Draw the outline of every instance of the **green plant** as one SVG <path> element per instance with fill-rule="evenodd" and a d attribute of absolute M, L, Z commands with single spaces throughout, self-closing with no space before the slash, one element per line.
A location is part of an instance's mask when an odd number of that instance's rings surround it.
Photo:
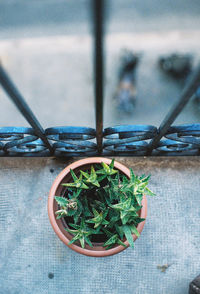
<path fill-rule="evenodd" d="M 109 166 L 103 162 L 91 167 L 91 170 L 80 171 L 76 176 L 73 170 L 70 170 L 73 182 L 61 184 L 66 187 L 63 197 L 55 196 L 55 200 L 57 201 L 59 208 L 56 212 L 57 219 L 64 217 L 67 223 L 65 230 L 74 235 L 69 244 L 79 240 L 83 249 L 86 243 L 92 247 L 92 242 L 97 241 L 101 241 L 106 249 L 110 249 L 116 244 L 126 246 L 123 241 L 124 236 L 132 248 L 134 245 L 132 234 L 139 236 L 137 229 L 137 225 L 145 219 L 139 217 L 143 195 L 155 195 L 147 186 L 150 176 L 143 175 L 139 177 L 134 174 L 132 169 L 130 169 L 130 180 L 114 168 L 114 159 Z"/>

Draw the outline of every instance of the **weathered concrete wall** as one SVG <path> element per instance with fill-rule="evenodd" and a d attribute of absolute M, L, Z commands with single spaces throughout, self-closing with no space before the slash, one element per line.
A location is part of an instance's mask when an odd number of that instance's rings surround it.
<path fill-rule="evenodd" d="M 200 170 L 200 158 L 125 158 L 119 157 L 117 160 L 134 169 L 137 174 L 143 173 L 152 175 L 150 186 L 156 193 L 158 197 L 148 199 L 148 218 L 141 236 L 136 242 L 134 251 L 130 248 L 117 255 L 101 259 L 82 256 L 69 249 L 57 238 L 50 225 L 47 214 L 47 202 L 48 192 L 56 175 L 67 165 L 67 161 L 44 158 L 0 158 L 0 294 L 69 294 L 100 294 L 104 293 L 111 294 L 184 294 L 188 293 L 188 284 L 200 271 L 200 182 L 199 178 Z M 170 265 L 164 273 L 157 266 L 166 264 Z"/>

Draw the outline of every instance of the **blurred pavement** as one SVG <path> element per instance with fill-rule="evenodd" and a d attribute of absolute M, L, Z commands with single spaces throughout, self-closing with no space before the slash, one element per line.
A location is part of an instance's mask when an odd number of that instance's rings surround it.
<path fill-rule="evenodd" d="M 77 2 L 70 0 L 47 0 L 42 2 L 38 0 L 27 1 L 21 0 L 0 1 L 0 59 L 7 70 L 44 127 L 63 125 L 76 125 L 95 126 L 93 89 L 91 21 L 90 1 L 82 0 Z M 105 54 L 106 71 L 105 84 L 104 127 L 119 124 L 153 124 L 158 126 L 174 101 L 178 98 L 183 86 L 167 77 L 158 70 L 157 61 L 160 55 L 174 52 L 190 53 L 194 55 L 194 63 L 198 62 L 200 51 L 200 23 L 199 16 L 200 8 L 199 1 L 191 1 L 181 0 L 174 2 L 148 0 L 144 6 L 141 2 L 133 1 L 112 0 L 106 3 L 107 7 Z M 138 69 L 137 87 L 138 95 L 135 109 L 131 115 L 120 113 L 116 110 L 116 103 L 113 98 L 117 84 L 117 73 L 121 51 L 125 48 L 141 53 L 142 57 Z M 0 89 L 0 126 L 22 125 L 27 126 L 26 122 Z M 200 122 L 200 110 L 191 101 L 176 122 L 179 123 Z"/>

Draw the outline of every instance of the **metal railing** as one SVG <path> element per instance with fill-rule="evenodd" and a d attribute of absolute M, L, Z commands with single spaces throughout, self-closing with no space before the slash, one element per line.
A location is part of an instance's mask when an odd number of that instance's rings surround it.
<path fill-rule="evenodd" d="M 199 155 L 200 147 L 200 124 L 191 124 L 179 126 L 172 126 L 174 121 L 190 99 L 197 90 L 200 84 L 200 64 L 196 69 L 183 90 L 178 100 L 163 120 L 159 128 L 149 125 L 124 125 L 111 127 L 104 129 L 103 124 L 104 78 L 103 55 L 103 32 L 104 0 L 92 0 L 93 4 L 94 44 L 94 69 L 95 81 L 94 85 L 95 99 L 96 129 L 85 127 L 73 127 L 69 126 L 48 128 L 44 130 L 36 117 L 6 72 L 2 65 L 0 65 L 0 83 L 18 109 L 30 124 L 31 128 L 23 127 L 0 127 L 0 156 L 96 156 L 101 155 L 112 156 L 116 156 L 175 155 Z"/>

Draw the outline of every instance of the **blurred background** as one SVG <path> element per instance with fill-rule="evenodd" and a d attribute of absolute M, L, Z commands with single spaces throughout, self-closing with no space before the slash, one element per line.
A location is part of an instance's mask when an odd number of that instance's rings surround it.
<path fill-rule="evenodd" d="M 193 69 L 200 58 L 200 0 L 182 0 L 170 1 L 148 0 L 144 2 L 133 0 L 110 0 L 105 2 L 105 90 L 104 113 L 104 127 L 120 124 L 150 124 L 158 126 L 172 105 L 178 98 L 184 85 Z M 44 128 L 67 125 L 95 127 L 94 99 L 93 86 L 93 55 L 91 1 L 87 0 L 28 0 L 0 0 L 0 60 L 3 65 L 34 112 Z M 5 93 L 0 88 L 0 126 L 28 126 L 28 124 L 10 101 Z M 183 78 L 168 73 L 169 61 L 165 67 L 161 67 L 161 58 L 167 58 L 175 53 L 186 58 L 191 67 Z M 174 124 L 200 122 L 200 101 L 193 97 Z M 124 64 L 127 54 L 138 57 L 137 65 L 133 68 L 129 79 L 124 78 L 123 72 L 126 68 Z M 120 90 L 128 87 L 134 97 L 130 98 L 120 96 Z M 123 103 L 120 99 L 125 99 Z"/>

